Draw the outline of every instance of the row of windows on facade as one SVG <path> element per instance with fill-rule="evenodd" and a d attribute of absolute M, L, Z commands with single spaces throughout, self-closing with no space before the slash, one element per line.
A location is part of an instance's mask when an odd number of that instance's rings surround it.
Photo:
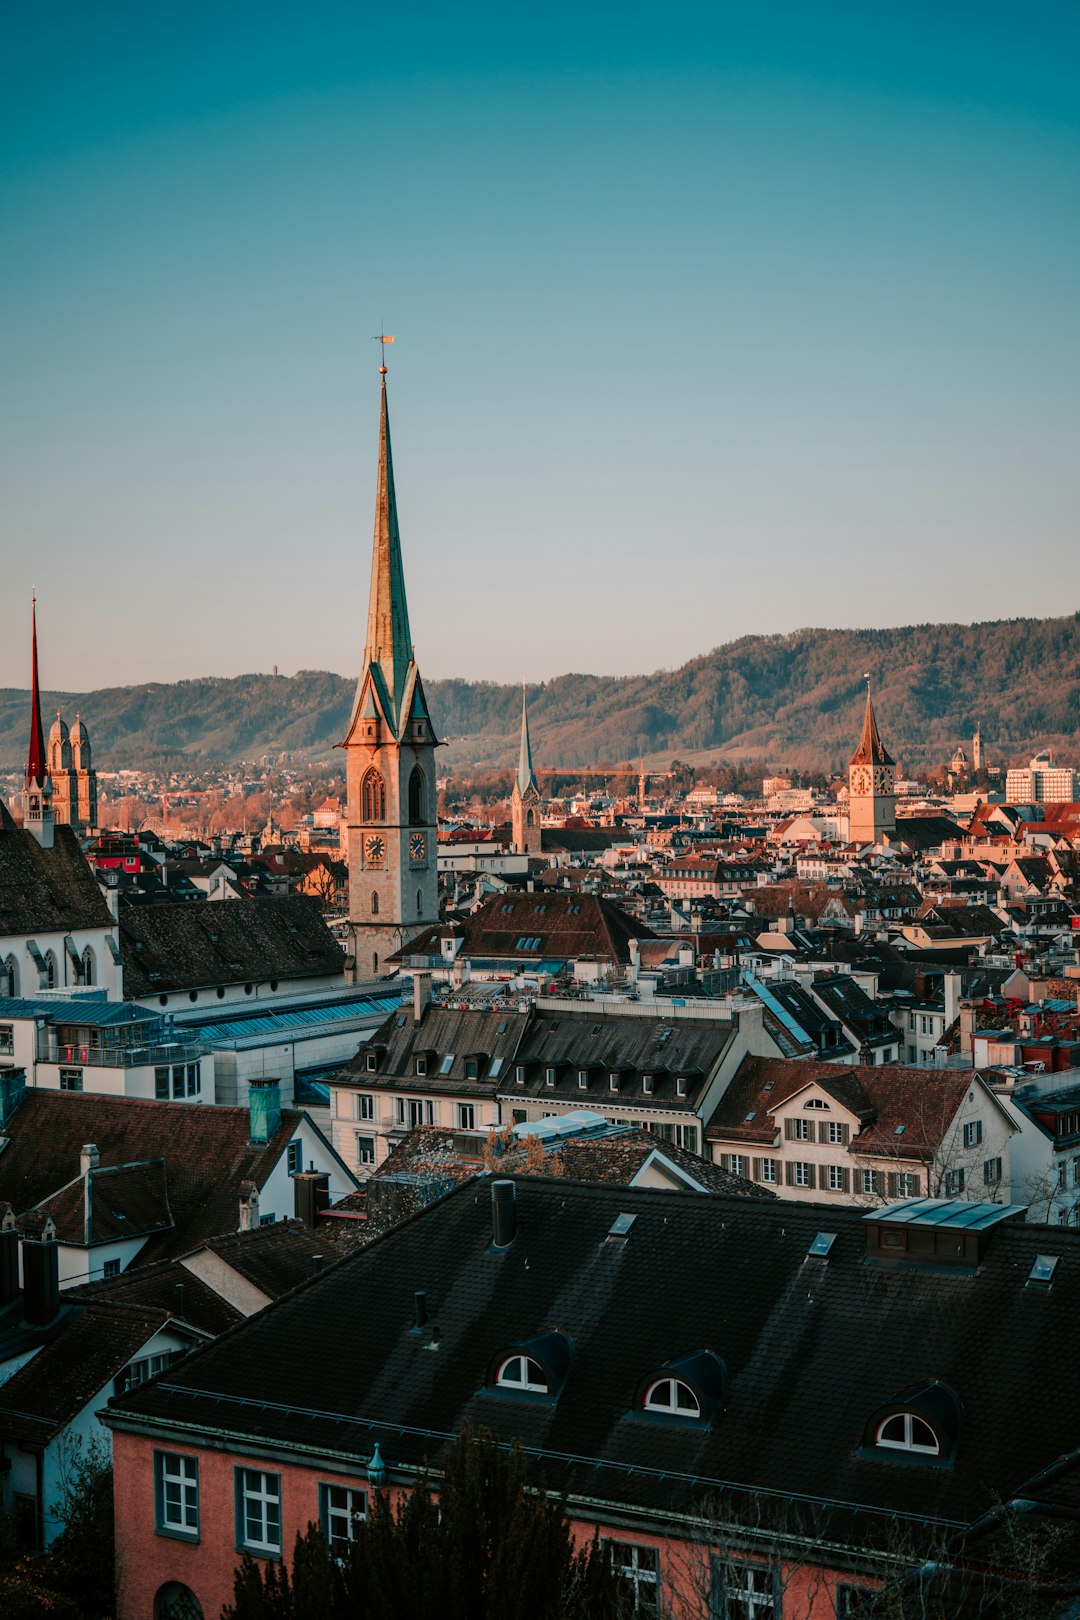
<path fill-rule="evenodd" d="M 199 990 L 192 990 L 188 992 L 188 1001 L 195 1004 L 199 998 Z M 243 987 L 245 995 L 252 995 L 255 987 L 253 982 L 246 982 Z M 160 1006 L 168 1006 L 170 998 L 168 994 L 162 994 L 158 997 Z M 223 999 L 225 995 L 225 986 L 218 986 L 214 992 L 217 999 Z M 278 988 L 278 982 L 275 978 L 268 981 L 268 986 L 271 992 L 275 992 Z M 210 995 L 209 989 L 204 993 Z"/>
<path fill-rule="evenodd" d="M 378 823 L 387 821 L 387 794 L 385 778 L 374 766 L 364 774 L 361 785 L 361 819 L 363 823 Z M 415 766 L 410 774 L 407 790 L 407 811 L 409 824 L 426 826 L 428 822 L 427 809 L 427 784 L 425 774 L 419 766 Z"/>
<path fill-rule="evenodd" d="M 850 1139 L 850 1129 L 847 1123 L 835 1121 L 820 1121 L 815 1126 L 815 1121 L 798 1117 L 787 1117 L 784 1121 L 784 1139 L 811 1142 L 817 1141 L 832 1145 L 847 1145 Z M 963 1145 L 967 1149 L 977 1146 L 983 1141 L 983 1122 L 977 1119 L 964 1123 L 962 1131 Z M 815 1099 L 804 1105 L 807 1109 L 828 1107 Z M 895 1127 L 894 1135 L 901 1139 L 907 1128 L 901 1124 Z M 747 1121 L 753 1120 L 756 1115 L 752 1112 L 746 1116 Z"/>
<path fill-rule="evenodd" d="M 96 957 L 92 948 L 88 944 L 82 952 L 74 957 L 69 953 L 73 984 L 85 986 L 97 984 L 98 980 Z M 42 953 L 38 953 L 35 958 L 38 982 L 37 989 L 54 989 L 60 987 L 60 978 L 58 960 L 55 952 L 51 948 Z M 14 998 L 20 997 L 20 978 L 18 964 L 14 956 L 9 954 L 0 964 L 0 996 Z"/>
<path fill-rule="evenodd" d="M 233 1484 L 236 1549 L 258 1556 L 276 1558 L 283 1553 L 282 1476 L 276 1472 L 236 1467 Z M 713 1558 L 711 1574 L 717 1620 L 777 1620 L 782 1612 L 782 1574 L 771 1564 Z M 160 1535 L 196 1542 L 200 1539 L 201 1511 L 198 1457 L 157 1451 L 154 1456 L 156 1529 Z M 604 1543 L 632 1613 L 643 1616 L 661 1615 L 660 1549 L 656 1545 L 605 1538 Z M 321 1480 L 317 1485 L 317 1521 L 330 1549 L 343 1550 L 355 1535 L 357 1525 L 367 1518 L 369 1496 L 364 1489 Z M 835 1588 L 834 1603 L 837 1620 L 847 1620 L 856 1588 L 840 1582 Z"/>
<path fill-rule="evenodd" d="M 849 1166 L 751 1156 L 735 1153 L 723 1153 L 718 1156 L 721 1166 L 734 1174 L 750 1178 L 766 1185 L 782 1185 L 841 1193 L 884 1194 L 891 1198 L 914 1198 L 922 1195 L 922 1178 L 918 1172 L 881 1170 L 875 1167 L 853 1169 Z M 963 1193 L 967 1184 L 964 1167 L 945 1170 L 941 1187 L 946 1196 L 953 1197 Z M 982 1167 L 982 1182 L 985 1187 L 996 1187 L 1003 1181 L 1003 1162 L 1001 1156 L 986 1160 Z"/>

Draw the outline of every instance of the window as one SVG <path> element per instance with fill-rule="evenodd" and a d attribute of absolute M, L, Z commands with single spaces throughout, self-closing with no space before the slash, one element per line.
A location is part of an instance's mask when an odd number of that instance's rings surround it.
<path fill-rule="evenodd" d="M 361 818 L 364 823 L 384 820 L 386 812 L 386 795 L 384 779 L 376 769 L 370 768 L 363 778 L 361 793 Z"/>
<path fill-rule="evenodd" d="M 1080 1157 L 1076 1157 L 1072 1159 L 1073 1177 L 1073 1181 L 1074 1185 L 1080 1185 Z"/>
<path fill-rule="evenodd" d="M 609 1073 L 609 1090 L 616 1093 L 619 1089 L 620 1083 L 620 1075 L 616 1072 Z"/>
<path fill-rule="evenodd" d="M 517 1084 L 524 1084 L 526 1076 L 524 1065 L 515 1065 L 515 1080 Z"/>
<path fill-rule="evenodd" d="M 374 1097 L 366 1094 L 355 1094 L 355 1118 L 364 1121 L 370 1121 L 374 1119 Z"/>
<path fill-rule="evenodd" d="M 693 1390 L 682 1380 L 668 1376 L 657 1380 L 647 1388 L 642 1404 L 644 1410 L 686 1417 L 701 1417 L 700 1403 Z"/>
<path fill-rule="evenodd" d="M 44 981 L 41 987 L 51 989 L 56 987 L 57 979 L 57 969 L 56 960 L 53 950 L 48 950 L 45 955 L 43 972 L 39 975 Z"/>
<path fill-rule="evenodd" d="M 874 1443 L 880 1447 L 936 1455 L 940 1452 L 939 1441 L 933 1430 L 925 1420 L 908 1411 L 887 1417 L 878 1427 Z"/>
<path fill-rule="evenodd" d="M 414 825 L 426 823 L 426 784 L 423 772 L 419 766 L 415 766 L 410 775 L 408 786 L 408 818 L 410 823 Z"/>
<path fill-rule="evenodd" d="M 673 1139 L 675 1144 L 692 1152 L 698 1152 L 698 1131 L 696 1126 L 676 1124 L 673 1130 Z"/>
<path fill-rule="evenodd" d="M 457 1104 L 457 1123 L 459 1129 L 472 1131 L 475 1127 L 475 1106 L 471 1104 Z"/>
<path fill-rule="evenodd" d="M 827 1169 L 827 1188 L 831 1191 L 841 1192 L 845 1190 L 844 1184 L 845 1172 L 842 1166 L 829 1165 Z"/>
<path fill-rule="evenodd" d="M 84 950 L 82 958 L 82 966 L 81 975 L 83 984 L 90 986 L 94 985 L 96 981 L 95 972 L 95 961 L 94 954 L 89 944 Z"/>
<path fill-rule="evenodd" d="M 834 1592 L 834 1600 L 836 1620 L 855 1620 L 858 1610 L 856 1606 L 861 1598 L 866 1595 L 868 1589 L 856 1587 L 846 1583 L 837 1583 Z"/>
<path fill-rule="evenodd" d="M 586 1089 L 588 1085 L 588 1070 L 584 1069 L 578 1069 L 578 1085 L 580 1089 Z"/>
<path fill-rule="evenodd" d="M 659 1577 L 657 1548 L 619 1541 L 608 1541 L 606 1544 L 619 1585 L 627 1601 L 629 1613 L 633 1615 L 659 1615 Z"/>
<path fill-rule="evenodd" d="M 785 1120 L 785 1137 L 789 1140 L 810 1141 L 813 1137 L 813 1122 L 800 1118 L 790 1118 Z"/>
<path fill-rule="evenodd" d="M 804 1104 L 804 1108 L 810 1110 L 828 1110 L 829 1106 L 828 1103 L 821 1099 L 817 1099 L 811 1098 Z"/>
<path fill-rule="evenodd" d="M 730 1168 L 732 1173 L 739 1176 L 744 1176 L 746 1172 L 746 1160 L 744 1155 L 738 1154 L 732 1154 L 730 1157 Z"/>
<path fill-rule="evenodd" d="M 793 1185 L 800 1187 L 811 1187 L 812 1183 L 811 1165 L 807 1162 L 796 1161 L 793 1165 Z"/>
<path fill-rule="evenodd" d="M 965 1185 L 965 1171 L 961 1168 L 947 1171 L 944 1177 L 944 1189 L 946 1196 L 953 1197 L 963 1193 Z"/>
<path fill-rule="evenodd" d="M 121 1269 L 121 1262 L 119 1258 L 112 1258 L 104 1261 L 103 1266 L 103 1277 L 107 1279 L 119 1276 Z"/>
<path fill-rule="evenodd" d="M 170 1095 L 170 1070 L 168 1066 L 155 1068 L 155 1099 L 160 1100 L 168 1100 Z"/>
<path fill-rule="evenodd" d="M 863 1169 L 861 1173 L 861 1189 L 864 1194 L 873 1194 L 878 1191 L 879 1181 L 878 1171 L 874 1169 Z"/>
<path fill-rule="evenodd" d="M 373 891 L 371 895 L 371 912 L 373 916 L 378 915 L 380 908 L 380 903 L 378 891 Z"/>
<path fill-rule="evenodd" d="M 685 1098 L 686 1094 L 686 1081 L 684 1077 L 680 1076 L 676 1080 L 676 1095 L 680 1098 Z"/>
<path fill-rule="evenodd" d="M 545 1071 L 545 1082 L 547 1086 L 554 1086 L 556 1079 L 556 1071 L 554 1067 L 547 1067 Z"/>
<path fill-rule="evenodd" d="M 356 1161 L 358 1165 L 374 1165 L 376 1160 L 375 1137 L 357 1133 L 355 1137 L 356 1147 Z"/>
<path fill-rule="evenodd" d="M 64 1091 L 79 1092 L 83 1091 L 83 1069 L 67 1068 L 61 1068 L 59 1072 L 59 1090 Z"/>
<path fill-rule="evenodd" d="M 910 1198 L 918 1196 L 918 1183 L 916 1174 L 902 1172 L 897 1174 L 897 1197 L 902 1198 Z"/>
<path fill-rule="evenodd" d="M 302 1160 L 303 1149 L 301 1142 L 293 1142 L 288 1144 L 287 1151 L 287 1173 L 291 1176 L 299 1174 L 303 1169 Z"/>
<path fill-rule="evenodd" d="M 373 1051 L 368 1051 L 365 1055 L 365 1067 L 368 1072 L 376 1072 L 377 1068 L 377 1054 Z"/>
<path fill-rule="evenodd" d="M 777 1182 L 777 1174 L 778 1160 L 767 1158 L 761 1160 L 761 1172 L 760 1179 L 763 1183 L 774 1184 Z"/>
<path fill-rule="evenodd" d="M 174 1360 L 179 1359 L 181 1352 L 171 1351 L 140 1358 L 129 1363 L 118 1375 L 115 1381 L 115 1393 L 121 1394 L 139 1385 L 171 1365 Z"/>
<path fill-rule="evenodd" d="M 500 1366 L 496 1374 L 495 1382 L 497 1386 L 533 1393 L 549 1393 L 547 1377 L 540 1363 L 533 1358 L 519 1353 L 506 1358 Z"/>
<path fill-rule="evenodd" d="M 238 1550 L 277 1556 L 281 1553 L 281 1475 L 253 1469 L 237 1468 L 235 1472 L 236 1507 L 236 1538 Z"/>
<path fill-rule="evenodd" d="M 823 1127 L 826 1133 L 825 1139 L 829 1144 L 836 1145 L 846 1144 L 848 1137 L 848 1126 L 843 1122 L 829 1121 Z"/>
<path fill-rule="evenodd" d="M 714 1563 L 714 1612 L 722 1620 L 775 1620 L 779 1620 L 781 1613 L 781 1602 L 776 1573 L 770 1566 L 762 1564 Z"/>
<path fill-rule="evenodd" d="M 197 1457 L 165 1452 L 154 1451 L 156 1529 L 158 1534 L 177 1536 L 197 1541 L 199 1533 L 199 1482 Z"/>
<path fill-rule="evenodd" d="M 320 1525 L 327 1544 L 332 1552 L 354 1539 L 356 1522 L 367 1518 L 367 1494 L 365 1490 L 326 1483 L 319 1483 L 319 1503 Z"/>
<path fill-rule="evenodd" d="M 423 912 L 423 897 L 422 890 L 418 889 L 416 892 L 416 907 L 417 915 L 421 916 Z"/>
<path fill-rule="evenodd" d="M 1057 1175 L 1057 1185 L 1059 1190 L 1064 1190 L 1066 1186 L 1067 1165 L 1062 1161 L 1058 1166 Z"/>
<path fill-rule="evenodd" d="M 276 1223 L 277 1219 L 276 1213 L 268 1213 L 260 1216 L 259 1225 L 265 1227 Z"/>
<path fill-rule="evenodd" d="M 426 1077 L 428 1070 L 427 1060 L 426 1056 L 418 1056 L 415 1060 L 415 1074 L 419 1077 Z"/>
<path fill-rule="evenodd" d="M 985 1186 L 993 1186 L 999 1184 L 1002 1179 L 1002 1160 L 999 1156 L 985 1162 L 983 1168 L 983 1178 Z"/>
<path fill-rule="evenodd" d="M 971 1148 L 981 1143 L 983 1138 L 982 1120 L 976 1120 L 965 1123 L 963 1129 L 963 1142 L 965 1148 Z"/>

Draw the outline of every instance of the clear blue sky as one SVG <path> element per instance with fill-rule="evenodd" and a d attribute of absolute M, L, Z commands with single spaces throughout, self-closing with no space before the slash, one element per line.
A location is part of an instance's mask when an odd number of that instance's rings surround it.
<path fill-rule="evenodd" d="M 1080 9 L 1075 3 L 897 3 L 406 5 L 7 0 L 0 10 L 0 456 L 0 684 L 25 684 L 28 593 L 38 583 L 47 684 L 75 688 L 271 667 L 357 670 L 362 648 L 374 489 L 379 324 L 392 331 L 391 406 L 412 629 L 425 674 L 503 679 L 669 667 L 743 632 L 1070 612 L 1080 600 L 1080 96 Z"/>

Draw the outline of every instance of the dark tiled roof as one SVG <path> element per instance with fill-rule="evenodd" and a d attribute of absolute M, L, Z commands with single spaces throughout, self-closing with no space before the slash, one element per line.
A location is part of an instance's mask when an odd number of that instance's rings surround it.
<path fill-rule="evenodd" d="M 90 1171 L 91 1201 L 91 1243 L 105 1243 L 125 1238 L 144 1237 L 172 1226 L 165 1163 L 159 1158 L 141 1163 L 99 1167 Z M 39 1206 L 48 1209 L 56 1226 L 58 1240 L 79 1245 L 85 1241 L 85 1180 L 81 1175 Z"/>
<path fill-rule="evenodd" d="M 678 1510 L 722 1481 L 967 1522 L 1070 1448 L 1080 1427 L 1080 1381 L 1071 1376 L 1080 1299 L 1080 1233 L 1010 1224 L 993 1232 L 976 1275 L 867 1264 L 862 1211 L 760 1200 L 679 1194 L 524 1178 L 517 1181 L 517 1237 L 506 1252 L 492 1250 L 488 1191 L 468 1183 L 148 1385 L 123 1397 L 112 1409 L 138 1420 L 162 1420 L 367 1458 L 377 1438 L 388 1464 L 419 1466 L 465 1418 L 549 1453 L 541 1463 L 549 1486 L 568 1482 L 581 1497 Z M 919 1466 L 861 1454 L 865 1423 L 891 1398 L 933 1378 L 955 1390 L 964 1414 L 955 1459 L 950 1467 Z M 640 1380 L 679 1356 L 710 1349 L 725 1362 L 729 1381 L 710 1426 L 658 1424 L 630 1414 Z M 543 1329 L 560 1331 L 572 1344 L 569 1371 L 556 1400 L 497 1397 L 484 1386 L 493 1358 Z M 429 1320 L 439 1328 L 439 1350 L 410 1330 L 417 1288 L 427 1290 Z M 1025 1278 L 1040 1251 L 1060 1257 L 1051 1289 L 1026 1289 Z M 827 1261 L 808 1260 L 806 1251 L 822 1228 L 836 1235 Z M 635 1216 L 625 1243 L 606 1238 L 623 1212 Z M 852 1539 L 871 1535 L 873 1521 L 859 1516 Z"/>
<path fill-rule="evenodd" d="M 120 901 L 120 941 L 126 994 L 131 997 L 241 982 L 259 982 L 341 974 L 345 958 L 326 926 L 316 900 L 300 896 L 268 897 L 231 901 L 134 906 Z"/>
<path fill-rule="evenodd" d="M 515 1059 L 515 1066 L 526 1067 L 525 1092 L 577 1099 L 579 1106 L 588 1106 L 588 1098 L 604 1096 L 610 1109 L 619 1097 L 637 1107 L 692 1108 L 698 1093 L 714 1072 L 734 1032 L 734 1022 L 712 1018 L 665 1019 L 661 1011 L 654 1016 L 623 1016 L 591 1009 L 587 1003 L 572 1013 L 541 1004 L 537 1005 Z M 518 1089 L 512 1070 L 499 1084 L 500 1095 L 509 1095 Z M 653 1092 L 643 1091 L 642 1075 L 653 1075 Z M 619 1092 L 611 1092 L 609 1077 L 614 1072 L 620 1076 Z M 556 1069 L 554 1088 L 547 1086 L 546 1071 L 550 1066 Z M 677 1097 L 678 1078 L 686 1079 L 685 1098 Z M 587 1085 L 579 1085 L 579 1071 L 587 1071 Z"/>
<path fill-rule="evenodd" d="M 233 1229 L 238 1223 L 239 1184 L 247 1179 L 261 1186 L 279 1159 L 302 1117 L 298 1112 L 283 1110 L 279 1127 L 267 1147 L 249 1145 L 250 1114 L 244 1109 L 30 1089 L 4 1131 L 9 1141 L 0 1156 L 0 1194 L 19 1214 L 43 1202 L 78 1177 L 81 1145 L 92 1142 L 98 1147 L 102 1166 L 132 1163 L 155 1156 L 164 1160 L 172 1228 L 150 1239 L 139 1256 L 147 1261 L 185 1252 L 206 1236 Z"/>
<path fill-rule="evenodd" d="M 531 961 L 598 958 L 626 964 L 629 960 L 629 941 L 633 938 L 653 938 L 653 932 L 612 902 L 589 895 L 546 891 L 542 893 L 500 894 L 490 897 L 464 922 L 462 956 L 486 960 Z M 441 930 L 433 928 L 413 941 L 398 954 L 402 958 L 433 951 Z"/>
<path fill-rule="evenodd" d="M 926 850 L 936 848 L 943 843 L 958 840 L 963 837 L 963 828 L 945 816 L 901 817 L 895 827 L 887 836 L 890 844 L 904 844 L 914 850 Z"/>
<path fill-rule="evenodd" d="M 339 1077 L 343 1081 L 370 1087 L 385 1085 L 400 1089 L 402 1081 L 421 1089 L 490 1093 L 496 1081 L 504 1080 L 528 1022 L 528 1014 L 491 1008 L 485 1001 L 467 1010 L 427 1005 L 419 1023 L 408 1004 L 392 1012 Z M 476 1062 L 478 1074 L 470 1080 L 465 1074 L 468 1062 Z M 426 1075 L 418 1078 L 415 1065 L 420 1058 L 426 1063 Z M 377 1056 L 377 1072 L 368 1071 L 368 1055 Z"/>
<path fill-rule="evenodd" d="M 113 923 L 108 906 L 69 826 L 56 826 L 52 849 L 41 848 L 31 832 L 0 826 L 0 936 L 107 928 Z"/>
<path fill-rule="evenodd" d="M 177 1260 L 166 1260 L 147 1265 L 138 1265 L 114 1278 L 100 1280 L 64 1290 L 64 1299 L 75 1303 L 86 1300 L 138 1305 L 179 1319 L 213 1337 L 243 1319 L 243 1314 L 214 1291 L 208 1284 L 188 1270 Z M 258 1228 L 260 1232 L 271 1228 Z"/>
<path fill-rule="evenodd" d="M 200 1247 L 212 1252 L 271 1299 L 275 1299 L 313 1275 L 315 1257 L 334 1258 L 332 1252 L 328 1254 L 325 1241 L 300 1221 L 284 1221 L 246 1231 L 230 1231 L 220 1236 L 204 1239 Z"/>
<path fill-rule="evenodd" d="M 85 1300 L 64 1330 L 0 1387 L 0 1434 L 44 1445 L 77 1415 L 87 1403 L 99 1395 L 137 1353 L 170 1320 L 167 1311 L 141 1305 Z"/>
<path fill-rule="evenodd" d="M 660 1140 L 647 1131 L 634 1131 L 594 1140 L 568 1141 L 557 1148 L 557 1156 L 565 1175 L 575 1181 L 603 1183 L 628 1187 L 653 1152 L 658 1152 L 707 1191 L 734 1197 L 760 1197 L 765 1189 L 675 1144 Z"/>

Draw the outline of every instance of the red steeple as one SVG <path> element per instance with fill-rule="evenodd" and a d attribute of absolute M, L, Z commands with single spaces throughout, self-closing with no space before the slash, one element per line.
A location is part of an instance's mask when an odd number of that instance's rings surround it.
<path fill-rule="evenodd" d="M 851 759 L 851 765 L 863 764 L 893 766 L 895 762 L 882 743 L 878 730 L 870 694 L 869 679 L 867 677 L 867 693 L 863 727 L 859 744 Z"/>
<path fill-rule="evenodd" d="M 32 603 L 32 682 L 30 735 L 28 756 L 24 783 L 28 789 L 33 784 L 43 785 L 45 778 L 46 753 L 41 715 L 36 624 L 36 595 Z"/>

